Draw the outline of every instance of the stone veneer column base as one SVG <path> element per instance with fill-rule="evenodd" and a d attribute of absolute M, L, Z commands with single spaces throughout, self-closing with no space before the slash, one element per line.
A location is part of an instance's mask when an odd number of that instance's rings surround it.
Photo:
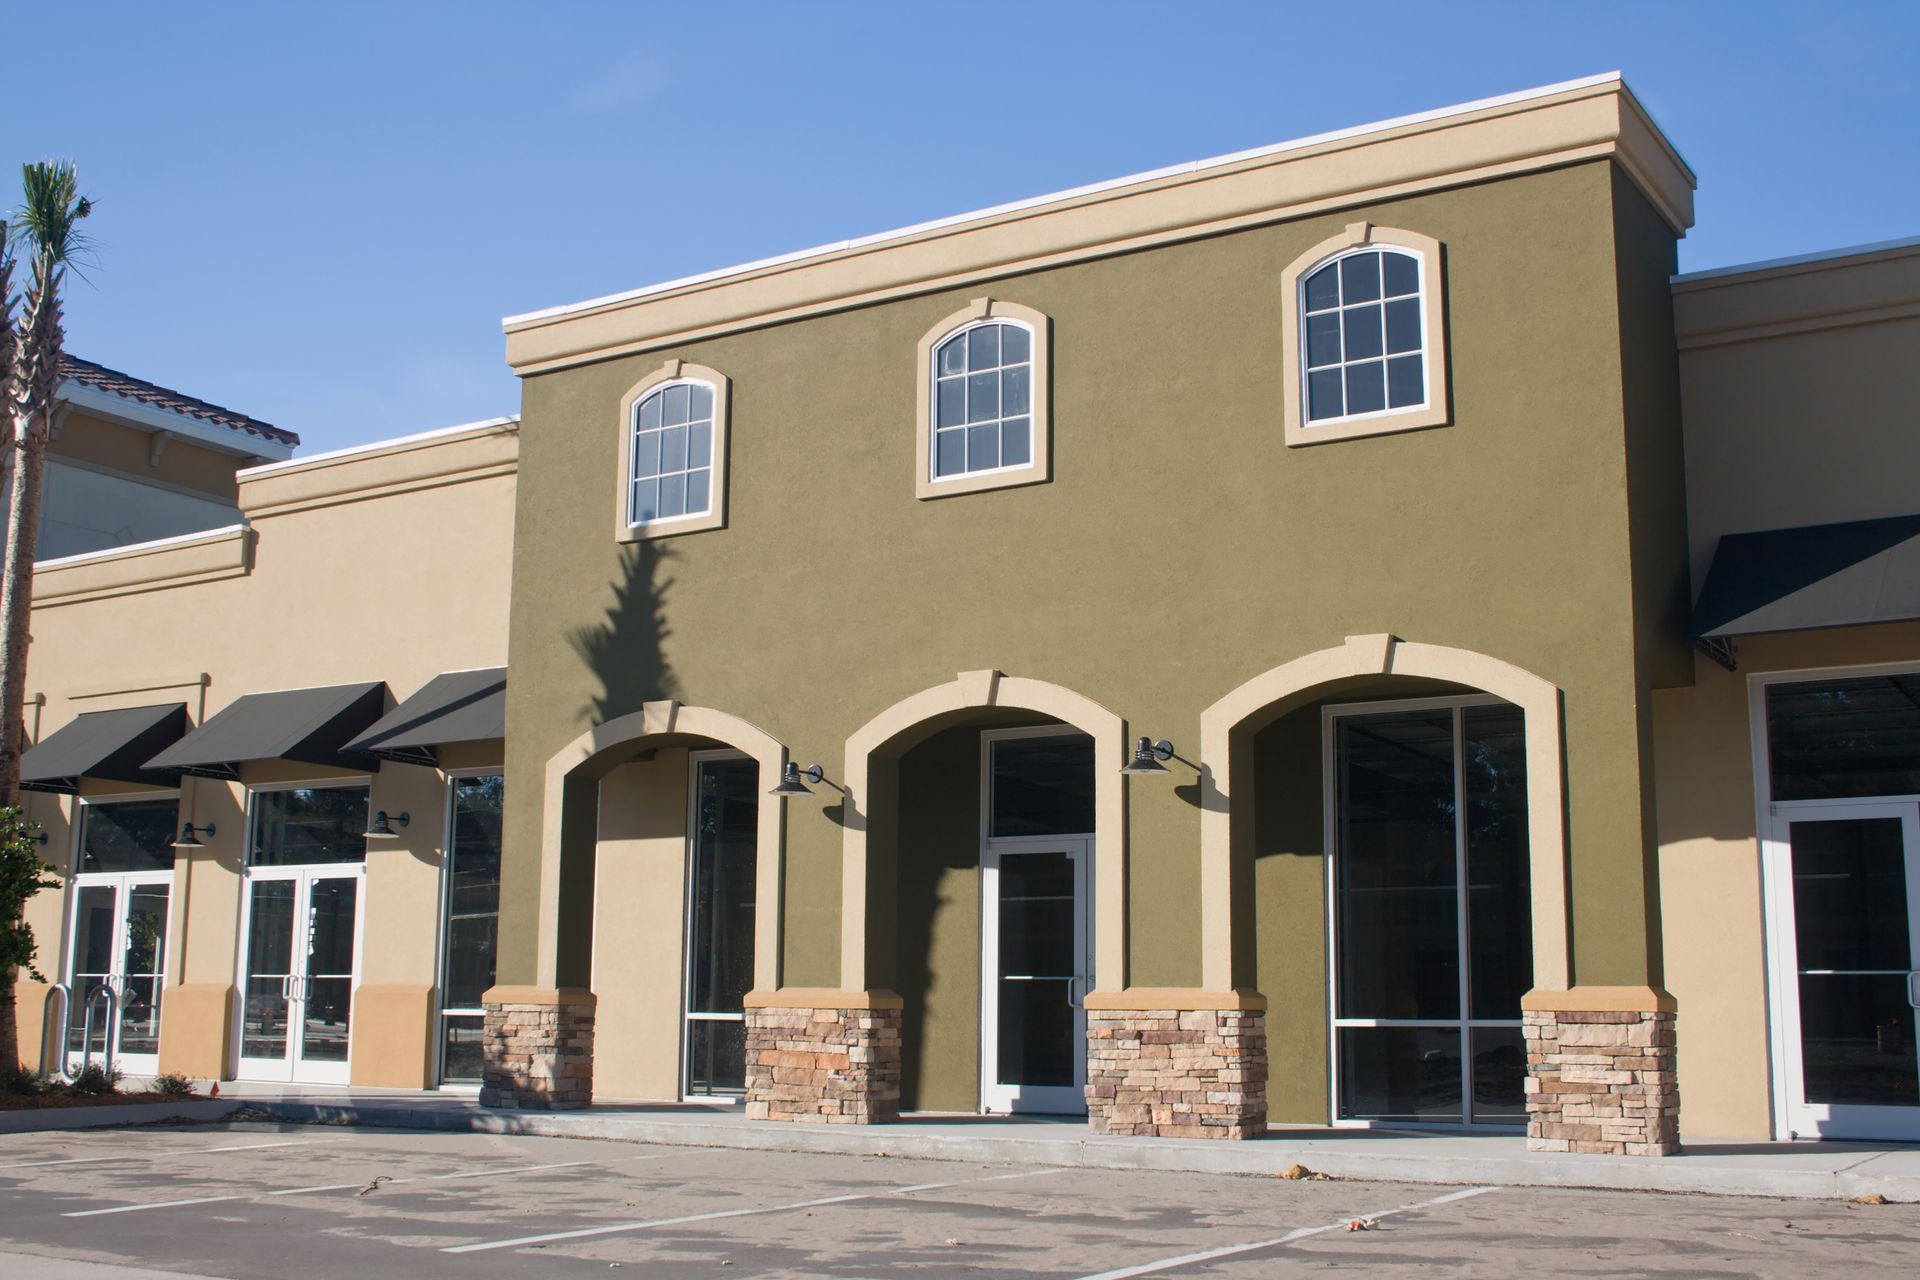
<path fill-rule="evenodd" d="M 1667 1008 L 1604 1008 L 1605 1004 L 1629 1003 L 1633 1000 L 1592 1000 L 1600 1009 L 1538 1008 L 1538 1004 L 1568 1005 L 1581 1002 L 1581 990 L 1562 993 L 1530 993 L 1523 1003 L 1528 1072 L 1525 1083 L 1529 1150 L 1664 1157 L 1680 1152 L 1675 1026 L 1672 998 L 1661 992 L 1640 1003 L 1665 1004 Z"/>
<path fill-rule="evenodd" d="M 747 1116 L 752 1119 L 839 1124 L 873 1124 L 898 1120 L 900 1112 L 902 1002 L 890 992 L 787 991 L 749 993 L 745 1008 Z"/>
<path fill-rule="evenodd" d="M 1103 1008 L 1145 992 L 1096 993 L 1088 998 L 1088 1063 L 1086 1097 L 1091 1131 L 1119 1135 L 1237 1139 L 1260 1137 L 1266 1130 L 1266 1085 L 1268 1070 L 1262 1007 L 1216 1008 L 1178 1007 L 1196 1000 L 1168 1001 L 1173 1007 Z M 1211 997 L 1220 1003 L 1263 1004 L 1258 995 Z"/>
<path fill-rule="evenodd" d="M 479 1100 L 482 1106 L 508 1109 L 551 1110 L 583 1108 L 591 1104 L 595 1001 L 590 992 L 571 988 L 495 987 L 484 993 L 483 1080 Z"/>

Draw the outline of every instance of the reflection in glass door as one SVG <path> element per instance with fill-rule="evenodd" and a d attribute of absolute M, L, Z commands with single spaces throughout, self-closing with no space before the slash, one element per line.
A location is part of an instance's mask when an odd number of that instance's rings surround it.
<path fill-rule="evenodd" d="M 168 912 L 174 854 L 171 844 L 178 802 L 171 797 L 157 800 L 82 803 L 80 839 L 73 886 L 67 981 L 72 1000 L 67 1045 L 70 1069 L 77 1066 L 90 1045 L 93 1060 L 103 1060 L 111 1044 L 114 1064 L 133 1076 L 157 1073 L 161 1008 L 164 996 Z M 112 1003 L 96 994 L 104 988 L 114 993 Z M 90 1031 L 87 1016 L 90 1007 L 94 1013 Z"/>
<path fill-rule="evenodd" d="M 1533 976 L 1523 713 L 1517 707 L 1483 698 L 1423 700 L 1330 709 L 1327 718 L 1330 774 L 1334 1109 L 1336 1122 L 1374 1124 L 1523 1125 L 1525 1060 L 1520 1001 Z"/>
<path fill-rule="evenodd" d="M 1916 1042 L 1916 1007 L 1920 1001 L 1920 807 L 1913 803 L 1838 803 L 1777 804 L 1773 838 L 1768 845 L 1776 966 L 1789 969 L 1774 983 L 1783 1038 L 1787 1119 L 1790 1135 L 1903 1140 L 1920 1139 L 1920 1046 Z"/>

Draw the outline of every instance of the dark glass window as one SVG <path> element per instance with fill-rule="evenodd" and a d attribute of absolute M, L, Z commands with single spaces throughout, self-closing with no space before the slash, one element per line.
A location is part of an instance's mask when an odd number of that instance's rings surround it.
<path fill-rule="evenodd" d="M 178 801 L 172 798 L 82 805 L 81 836 L 77 873 L 164 871 L 172 869 L 176 858 L 172 843 L 177 833 Z"/>
<path fill-rule="evenodd" d="M 934 479 L 1021 465 L 1031 462 L 1032 395 L 1032 334 L 1021 324 L 995 320 L 973 325 L 947 338 L 933 354 L 935 383 L 933 461 Z"/>
<path fill-rule="evenodd" d="M 1773 800 L 1780 801 L 1920 794 L 1920 673 L 1802 683 L 1778 683 L 1767 686 L 1766 711 Z"/>
<path fill-rule="evenodd" d="M 1091 834 L 1094 830 L 1094 753 L 1092 739 L 1075 733 L 1069 736 L 996 740 L 993 744 L 990 837 L 1012 837 Z"/>
<path fill-rule="evenodd" d="M 735 1093 L 744 1088 L 744 996 L 752 986 L 757 874 L 757 827 L 760 798 L 758 762 L 749 759 L 698 760 L 694 770 L 695 799 L 690 868 L 687 1090 L 689 1094 Z"/>
<path fill-rule="evenodd" d="M 1401 250 L 1368 248 L 1342 256 L 1307 275 L 1302 285 L 1303 347 L 1308 422 L 1422 406 L 1425 400 L 1420 263 L 1415 256 Z"/>
<path fill-rule="evenodd" d="M 482 994 L 495 982 L 504 776 L 494 774 L 453 780 L 453 817 L 448 860 L 443 994 L 443 1035 L 442 1080 L 449 1082 L 478 1082 L 482 1071 Z"/>
<path fill-rule="evenodd" d="M 363 785 L 342 787 L 306 788 L 256 792 L 253 797 L 253 824 L 248 859 L 252 866 L 278 866 L 358 862 L 365 861 L 369 810 L 369 789 Z"/>

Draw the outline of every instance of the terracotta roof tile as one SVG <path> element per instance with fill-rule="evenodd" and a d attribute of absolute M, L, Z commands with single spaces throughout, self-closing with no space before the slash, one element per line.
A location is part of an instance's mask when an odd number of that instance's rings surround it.
<path fill-rule="evenodd" d="M 66 376 L 83 385 L 240 432 L 292 446 L 300 444 L 298 435 L 238 412 L 224 408 L 69 354 L 63 354 L 62 367 Z"/>

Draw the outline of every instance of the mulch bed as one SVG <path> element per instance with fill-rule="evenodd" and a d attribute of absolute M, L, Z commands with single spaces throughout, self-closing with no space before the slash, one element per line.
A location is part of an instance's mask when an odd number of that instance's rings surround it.
<path fill-rule="evenodd" d="M 44 1094 L 0 1094 L 0 1111 L 43 1109 L 108 1105 L 131 1105 L 191 1101 L 195 1098 L 175 1098 L 153 1092 L 127 1092 L 104 1095 L 96 1095 L 61 1092 Z"/>

